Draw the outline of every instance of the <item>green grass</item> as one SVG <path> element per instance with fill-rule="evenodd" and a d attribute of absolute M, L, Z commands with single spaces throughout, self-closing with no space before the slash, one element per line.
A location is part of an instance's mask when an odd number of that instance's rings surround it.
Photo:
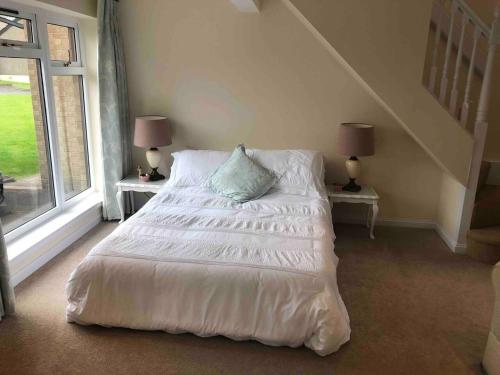
<path fill-rule="evenodd" d="M 30 88 L 30 83 L 18 82 L 13 82 L 0 80 L 0 86 L 5 86 L 9 85 L 22 90 L 29 90 Z"/>
<path fill-rule="evenodd" d="M 0 170 L 3 174 L 17 178 L 33 175 L 39 172 L 39 167 L 37 147 L 32 105 L 31 95 L 22 95 L 0 94 Z"/>

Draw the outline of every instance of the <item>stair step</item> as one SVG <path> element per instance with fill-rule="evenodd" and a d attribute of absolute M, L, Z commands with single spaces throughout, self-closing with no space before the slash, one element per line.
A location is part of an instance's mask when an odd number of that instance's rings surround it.
<path fill-rule="evenodd" d="M 468 234 L 467 249 L 467 254 L 473 258 L 485 263 L 491 264 L 495 264 L 500 261 L 500 226 L 493 226 L 479 229 L 471 229 Z"/>
<path fill-rule="evenodd" d="M 477 191 L 479 192 L 486 184 L 491 167 L 491 163 L 487 161 L 482 161 L 480 168 L 480 172 L 479 176 L 478 183 Z"/>
<path fill-rule="evenodd" d="M 471 224 L 471 228 L 479 228 L 500 225 L 500 186 L 488 185 L 484 185 L 477 194 Z"/>
<path fill-rule="evenodd" d="M 475 229 L 471 229 L 469 232 L 469 238 L 482 243 L 499 246 L 500 247 L 500 226 L 494 226 L 490 227 Z"/>
<path fill-rule="evenodd" d="M 490 201 L 488 202 L 495 201 L 496 203 L 500 203 L 500 186 L 494 185 L 483 185 L 481 189 L 477 192 L 476 197 L 476 201 L 477 203 L 485 201 Z"/>

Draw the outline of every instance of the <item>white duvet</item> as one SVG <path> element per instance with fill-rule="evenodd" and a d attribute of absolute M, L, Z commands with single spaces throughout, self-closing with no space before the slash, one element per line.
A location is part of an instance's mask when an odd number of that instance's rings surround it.
<path fill-rule="evenodd" d="M 223 335 L 236 340 L 254 339 L 269 345 L 307 346 L 321 355 L 332 353 L 349 340 L 350 332 L 348 315 L 337 288 L 336 275 L 337 258 L 333 250 L 334 237 L 329 206 L 326 199 L 272 192 L 257 200 L 239 204 L 198 187 L 184 188 L 164 187 L 161 192 L 93 249 L 71 275 L 66 288 L 68 300 L 67 320 L 71 322 L 148 330 L 162 330 L 172 333 L 191 332 L 200 336 Z"/>

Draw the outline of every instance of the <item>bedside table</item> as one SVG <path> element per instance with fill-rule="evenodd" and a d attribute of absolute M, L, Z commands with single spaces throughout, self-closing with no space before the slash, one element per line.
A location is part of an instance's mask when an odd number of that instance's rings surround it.
<path fill-rule="evenodd" d="M 156 194 L 161 188 L 168 180 L 168 179 L 161 180 L 157 181 L 153 181 L 145 182 L 139 180 L 138 176 L 132 175 L 116 183 L 117 190 L 116 196 L 118 203 L 120 211 L 121 217 L 120 223 L 124 222 L 125 216 L 125 210 L 123 198 L 123 192 L 148 192 Z M 128 196 L 131 208 L 131 212 L 135 214 L 135 206 L 134 202 L 133 193 L 129 193 Z"/>
<path fill-rule="evenodd" d="M 379 196 L 372 187 L 366 186 L 362 186 L 362 189 L 358 192 L 353 192 L 338 190 L 339 187 L 335 185 L 327 185 L 327 193 L 331 208 L 333 208 L 333 204 L 342 202 L 349 203 L 359 203 L 368 204 L 370 208 L 368 214 L 367 221 L 367 225 L 370 229 L 370 238 L 374 240 L 374 227 L 377 217 L 379 208 L 378 205 Z"/>

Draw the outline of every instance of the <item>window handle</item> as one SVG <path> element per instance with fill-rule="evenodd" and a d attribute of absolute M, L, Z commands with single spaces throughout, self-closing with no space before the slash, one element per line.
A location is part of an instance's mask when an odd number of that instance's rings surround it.
<path fill-rule="evenodd" d="M 68 59 L 67 61 L 63 63 L 64 67 L 68 67 L 70 66 L 72 62 L 71 61 L 71 54 L 69 49 L 67 50 L 68 54 Z"/>

